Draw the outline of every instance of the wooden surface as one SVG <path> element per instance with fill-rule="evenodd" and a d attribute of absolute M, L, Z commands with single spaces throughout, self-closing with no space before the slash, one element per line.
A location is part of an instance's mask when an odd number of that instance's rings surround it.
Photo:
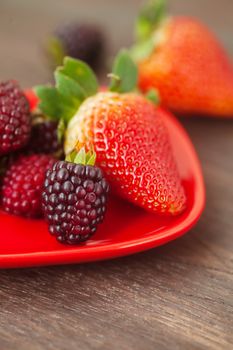
<path fill-rule="evenodd" d="M 147 252 L 116 260 L 82 265 L 0 271 L 0 350 L 82 349 L 120 350 L 191 349 L 233 349 L 233 343 L 233 211 L 233 121 L 194 119 L 181 121 L 189 132 L 202 161 L 207 190 L 207 204 L 206 209 L 198 225 L 184 237 L 167 245 Z M 66 18 L 74 12 L 75 1 L 66 1 L 69 11 L 62 1 L 57 1 L 57 12 L 51 11 L 52 1 L 30 2 L 25 0 L 19 1 L 0 1 L 0 79 L 14 77 L 20 80 L 25 87 L 48 79 L 49 73 L 44 64 L 37 41 L 42 39 L 43 35 L 63 14 Z M 92 9 L 91 16 L 104 17 L 108 24 L 112 6 L 119 10 L 112 18 L 116 28 L 117 18 L 123 23 L 118 33 L 109 33 L 113 38 L 113 52 L 119 45 L 120 40 L 125 43 L 131 39 L 130 35 L 125 35 L 123 28 L 131 23 L 140 1 L 117 1 L 118 6 L 109 1 L 106 9 L 103 1 L 99 0 L 95 2 L 102 6 L 97 12 Z M 225 26 L 221 17 L 217 10 L 217 1 L 211 1 L 212 10 L 206 13 L 206 20 L 216 24 L 215 29 L 227 44 L 233 32 L 227 20 L 232 8 L 232 1 L 221 1 L 221 8 L 225 6 Z M 128 19 L 124 12 L 121 18 L 119 9 L 124 3 L 128 10 L 135 5 Z M 86 0 L 82 12 L 87 14 L 91 4 L 96 3 Z M 175 0 L 172 4 L 177 12 L 185 1 L 176 1 L 178 8 L 174 6 Z M 190 13 L 199 10 L 190 1 Z M 42 7 L 46 4 L 50 7 L 50 12 Z M 202 1 L 204 8 L 208 2 Z M 44 10 L 43 21 L 40 16 Z"/>

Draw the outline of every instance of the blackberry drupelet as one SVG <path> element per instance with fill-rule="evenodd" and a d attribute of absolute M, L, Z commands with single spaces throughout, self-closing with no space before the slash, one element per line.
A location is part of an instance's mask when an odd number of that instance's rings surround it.
<path fill-rule="evenodd" d="M 47 171 L 44 191 L 42 197 L 42 204 L 45 216 L 49 224 L 49 230 L 52 235 L 56 236 L 57 240 L 62 243 L 75 244 L 86 241 L 95 233 L 98 224 L 102 222 L 106 209 L 107 195 L 109 190 L 109 186 L 102 173 L 101 169 L 95 166 L 91 165 L 76 164 L 71 162 L 63 161 L 58 161 L 51 170 Z"/>
<path fill-rule="evenodd" d="M 12 161 L 3 178 L 2 184 L 1 203 L 4 210 L 9 213 L 26 217 L 38 217 L 42 216 L 41 197 L 42 194 L 46 171 L 57 161 L 49 155 L 31 155 L 29 156 L 21 156 L 16 160 Z"/>
<path fill-rule="evenodd" d="M 31 125 L 30 113 L 29 108 L 29 104 L 24 94 L 20 89 L 19 85 L 14 81 L 8 81 L 0 83 L 0 156 L 11 152 L 24 147 L 28 140 L 30 135 Z"/>
<path fill-rule="evenodd" d="M 53 45 L 56 45 L 56 49 L 49 52 L 59 57 L 54 57 L 54 61 L 61 64 L 64 56 L 68 56 L 82 60 L 91 66 L 95 70 L 99 70 L 103 65 L 105 46 L 105 42 L 103 34 L 100 28 L 94 25 L 86 24 L 71 23 L 66 25 L 59 27 L 54 34 L 54 36 L 51 41 L 49 48 L 55 49 Z"/>
<path fill-rule="evenodd" d="M 27 149 L 31 152 L 34 153 L 52 154 L 59 153 L 57 152 L 62 153 L 62 146 L 58 139 L 57 129 L 58 125 L 58 122 L 49 120 L 46 120 L 38 123 L 36 123 L 32 126 L 31 137 L 30 137 Z"/>

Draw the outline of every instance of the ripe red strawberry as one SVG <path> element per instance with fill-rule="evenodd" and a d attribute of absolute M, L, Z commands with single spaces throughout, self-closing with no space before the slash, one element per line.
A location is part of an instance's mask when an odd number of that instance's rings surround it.
<path fill-rule="evenodd" d="M 187 114 L 197 114 L 213 116 L 233 117 L 233 65 L 223 48 L 214 35 L 210 32 L 208 28 L 196 19 L 187 17 L 166 17 L 164 7 L 164 0 L 154 0 L 146 7 L 139 17 L 138 23 L 139 41 L 132 50 L 139 67 L 139 87 L 145 92 L 152 88 L 157 88 L 161 96 L 161 101 L 163 105 L 178 113 Z"/>
<path fill-rule="evenodd" d="M 123 51 L 115 61 L 110 91 L 97 93 L 98 88 L 95 78 L 90 70 L 84 63 L 68 58 L 64 61 L 64 68 L 59 68 L 56 72 L 57 89 L 45 87 L 38 87 L 37 91 L 42 102 L 41 106 L 44 113 L 52 110 L 52 104 L 56 109 L 55 113 L 60 113 L 61 117 L 68 117 L 69 122 L 66 132 L 65 149 L 66 153 L 70 153 L 78 141 L 88 147 L 93 146 L 97 155 L 97 163 L 103 170 L 109 182 L 117 194 L 144 208 L 154 212 L 172 214 L 179 214 L 185 207 L 186 199 L 174 158 L 167 131 L 163 121 L 167 113 L 138 93 L 130 92 L 134 87 L 137 80 L 137 69 L 127 54 Z M 84 90 L 87 98 L 80 106 L 81 100 L 77 99 L 75 107 L 75 99 Z M 49 94 L 54 96 L 57 92 L 57 104 L 47 98 Z M 71 92 L 70 98 L 66 92 Z"/>
<path fill-rule="evenodd" d="M 38 217 L 42 215 L 41 198 L 45 177 L 45 172 L 57 161 L 48 155 L 32 155 L 30 156 L 22 156 L 20 157 L 10 165 L 5 174 L 3 180 L 1 194 L 1 203 L 4 210 L 12 214 L 28 217 Z"/>
<path fill-rule="evenodd" d="M 0 83 L 0 156 L 14 151 L 23 147 L 27 142 L 29 138 L 31 128 L 31 124 L 29 106 L 28 102 L 24 94 L 20 89 L 19 85 L 13 81 L 9 81 Z"/>
<path fill-rule="evenodd" d="M 24 93 L 29 103 L 30 108 L 31 112 L 32 112 L 37 109 L 39 100 L 38 99 L 38 98 L 34 91 L 30 89 L 26 89 L 25 91 L 24 89 Z"/>
<path fill-rule="evenodd" d="M 143 97 L 134 93 L 120 95 L 119 93 L 105 92 L 89 98 L 83 103 L 78 112 L 71 120 L 68 126 L 65 146 L 66 152 L 70 151 L 77 140 L 89 147 L 92 143 L 97 154 L 97 162 L 104 171 L 109 181 L 120 195 L 148 209 L 163 212 L 177 213 L 184 209 L 185 197 L 175 163 L 166 129 L 163 123 L 163 118 L 166 118 L 166 112 L 161 109 L 156 109 L 154 105 Z"/>

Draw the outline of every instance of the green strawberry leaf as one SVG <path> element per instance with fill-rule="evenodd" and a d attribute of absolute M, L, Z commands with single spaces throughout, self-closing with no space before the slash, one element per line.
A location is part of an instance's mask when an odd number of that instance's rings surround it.
<path fill-rule="evenodd" d="M 82 61 L 67 57 L 64 58 L 64 66 L 57 68 L 55 72 L 56 87 L 42 86 L 35 87 L 36 93 L 40 100 L 39 107 L 42 113 L 43 113 L 51 119 L 60 121 L 62 119 L 65 124 L 72 118 L 77 111 L 81 103 L 88 97 L 97 93 L 98 89 L 98 84 L 95 75 L 88 65 Z"/>
<path fill-rule="evenodd" d="M 137 66 L 136 65 L 130 56 L 127 50 L 121 50 L 119 54 L 117 56 L 114 62 L 113 67 L 113 72 L 109 75 L 112 79 L 110 85 L 110 91 L 113 91 L 121 93 L 123 93 L 133 91 L 137 84 L 138 74 Z"/>
<path fill-rule="evenodd" d="M 160 96 L 158 90 L 154 89 L 152 89 L 148 91 L 145 97 L 150 101 L 156 105 L 156 106 L 159 105 L 160 101 Z"/>
<path fill-rule="evenodd" d="M 57 136 L 59 143 L 62 143 L 64 137 L 65 131 L 66 128 L 64 119 L 60 119 L 57 127 Z"/>
<path fill-rule="evenodd" d="M 47 115 L 49 117 L 53 120 L 58 120 L 59 118 L 59 113 L 60 109 L 59 104 L 59 99 L 58 92 L 55 87 L 45 86 L 38 86 L 34 88 L 34 89 L 36 93 L 39 98 L 39 108 L 43 114 Z"/>
<path fill-rule="evenodd" d="M 95 154 L 94 150 L 89 150 L 86 155 L 86 163 L 87 165 L 91 165 L 93 166 L 95 165 L 96 157 L 96 152 Z"/>
<path fill-rule="evenodd" d="M 62 119 L 64 120 L 65 124 L 69 124 L 68 123 L 73 116 L 75 115 L 81 103 L 77 104 L 77 100 L 65 97 L 66 96 L 60 95 L 60 113 L 59 120 Z"/>
<path fill-rule="evenodd" d="M 61 94 L 68 97 L 72 96 L 78 100 L 79 102 L 83 101 L 86 97 L 85 91 L 82 88 L 78 82 L 66 75 L 62 72 L 62 68 L 58 68 L 57 70 L 56 68 L 55 75 L 56 87 L 60 94 Z"/>
<path fill-rule="evenodd" d="M 65 122 L 68 122 L 73 115 L 75 114 L 80 104 L 80 102 L 74 98 L 70 98 L 64 95 L 60 94 L 58 90 L 54 87 L 46 86 L 37 86 L 35 89 L 36 93 L 40 100 L 39 104 L 39 108 L 41 112 L 47 116 L 52 120 L 58 121 L 63 118 Z"/>
<path fill-rule="evenodd" d="M 98 89 L 98 82 L 94 73 L 90 67 L 87 64 L 80 60 L 74 59 L 70 57 L 65 57 L 64 60 L 64 66 L 59 71 L 72 79 L 78 83 L 83 90 L 85 94 L 85 96 L 91 96 L 97 93 Z"/>
<path fill-rule="evenodd" d="M 95 164 L 96 158 L 96 154 L 93 150 L 89 150 L 87 153 L 84 146 L 82 147 L 78 150 L 78 145 L 74 150 L 67 155 L 65 160 L 69 162 L 76 163 L 74 164 L 90 165 L 94 166 Z"/>
<path fill-rule="evenodd" d="M 50 37 L 48 40 L 47 46 L 46 48 L 49 56 L 52 60 L 54 65 L 57 66 L 61 65 L 63 61 L 65 55 L 65 51 L 59 39 L 55 37 Z"/>
<path fill-rule="evenodd" d="M 143 7 L 140 13 L 136 22 L 136 29 L 135 27 L 136 34 L 136 38 L 140 41 L 147 39 L 152 33 L 156 26 L 165 18 L 166 14 L 166 0 L 149 0 L 147 4 Z"/>
<path fill-rule="evenodd" d="M 73 162 L 77 164 L 81 164 L 85 165 L 86 163 L 86 154 L 85 149 L 86 148 L 82 147 L 77 154 L 74 159 Z"/>
<path fill-rule="evenodd" d="M 153 31 L 153 26 L 148 20 L 143 17 L 139 17 L 136 22 L 135 27 L 135 35 L 137 39 L 138 42 L 145 40 L 149 38 Z"/>
<path fill-rule="evenodd" d="M 143 41 L 136 44 L 131 48 L 130 52 L 131 56 L 136 62 L 141 60 L 145 59 L 151 55 L 154 50 L 155 45 L 154 42 L 153 37 L 149 37 L 149 38 Z"/>
<path fill-rule="evenodd" d="M 70 162 L 72 162 L 73 163 L 75 158 L 77 154 L 77 151 L 74 149 L 73 151 L 66 155 L 65 160 L 65 161 Z"/>

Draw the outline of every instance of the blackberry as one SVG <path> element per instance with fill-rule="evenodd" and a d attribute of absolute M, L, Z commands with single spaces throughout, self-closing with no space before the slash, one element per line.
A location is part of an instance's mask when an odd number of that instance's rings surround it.
<path fill-rule="evenodd" d="M 2 187 L 1 200 L 2 208 L 9 213 L 26 217 L 37 217 L 42 216 L 41 197 L 42 194 L 46 171 L 57 161 L 50 156 L 46 155 L 32 155 L 30 156 L 20 156 L 17 160 L 13 160 L 6 172 L 3 178 Z"/>
<path fill-rule="evenodd" d="M 106 210 L 107 194 L 109 190 L 109 186 L 102 173 L 101 169 L 93 165 L 76 164 L 72 162 L 62 161 L 58 161 L 51 170 L 47 171 L 44 191 L 42 195 L 42 204 L 45 216 L 49 224 L 49 232 L 56 237 L 60 243 L 75 244 L 86 241 L 89 237 L 95 233 L 98 224 L 102 222 Z"/>
<path fill-rule="evenodd" d="M 19 85 L 13 81 L 8 81 L 0 83 L 0 156 L 16 150 L 22 148 L 27 142 L 29 138 L 30 134 L 31 126 L 29 104 L 24 94 L 20 89 Z"/>
<path fill-rule="evenodd" d="M 55 62 L 58 65 L 62 63 L 64 56 L 70 56 L 70 57 L 82 60 L 95 70 L 99 70 L 103 65 L 105 46 L 103 33 L 102 33 L 101 29 L 94 25 L 86 24 L 71 23 L 61 27 L 57 29 L 53 36 L 50 40 L 49 45 L 49 50 L 52 55 Z"/>
<path fill-rule="evenodd" d="M 6 156 L 4 156 L 0 158 L 0 186 L 2 183 L 2 181 L 5 174 L 6 170 L 9 165 L 10 161 L 10 157 Z"/>
<path fill-rule="evenodd" d="M 62 153 L 62 145 L 60 141 L 59 143 L 57 131 L 58 123 L 59 122 L 48 120 L 47 120 L 33 124 L 31 134 L 31 136 L 28 143 L 28 147 L 27 148 L 29 152 L 36 153 L 51 154 Z"/>

